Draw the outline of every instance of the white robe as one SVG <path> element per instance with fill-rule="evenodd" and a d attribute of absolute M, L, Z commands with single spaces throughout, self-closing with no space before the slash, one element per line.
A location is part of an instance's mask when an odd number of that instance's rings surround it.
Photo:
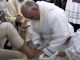
<path fill-rule="evenodd" d="M 68 37 L 73 35 L 74 32 L 72 31 L 74 31 L 72 26 L 70 25 L 66 16 L 65 15 L 63 10 L 53 4 L 42 1 L 41 2 L 37 2 L 38 5 L 40 10 L 40 20 L 38 21 L 33 20 L 31 23 L 31 25 L 30 30 L 29 28 L 30 34 L 34 45 L 35 44 L 41 44 L 44 49 L 44 53 L 49 56 L 50 56 L 55 52 L 62 49 L 63 47 L 64 42 L 66 41 Z M 41 39 L 42 38 L 44 39 Z"/>
<path fill-rule="evenodd" d="M 70 41 L 69 48 L 68 47 L 65 51 L 67 55 L 68 59 L 69 60 L 80 60 L 80 28 L 71 39 Z"/>
<path fill-rule="evenodd" d="M 73 2 L 72 0 L 67 0 L 67 2 L 65 12 L 66 13 L 68 17 L 68 21 L 73 23 L 76 24 L 80 24 L 80 3 Z"/>

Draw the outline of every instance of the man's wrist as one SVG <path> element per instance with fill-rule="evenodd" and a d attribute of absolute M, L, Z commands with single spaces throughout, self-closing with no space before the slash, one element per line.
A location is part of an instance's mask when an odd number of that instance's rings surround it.
<path fill-rule="evenodd" d="M 59 51 L 58 55 L 56 56 L 65 57 L 66 55 L 67 54 L 63 51 Z"/>

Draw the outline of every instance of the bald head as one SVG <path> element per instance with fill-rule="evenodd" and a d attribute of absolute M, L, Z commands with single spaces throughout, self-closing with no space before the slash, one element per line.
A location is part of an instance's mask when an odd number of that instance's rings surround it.
<path fill-rule="evenodd" d="M 29 7 L 33 6 L 37 6 L 37 4 L 33 1 L 27 1 L 23 4 L 25 4 L 25 6 L 29 6 Z"/>
<path fill-rule="evenodd" d="M 33 1 L 26 1 L 26 2 L 22 4 L 21 8 L 21 12 L 23 15 L 25 17 L 29 19 L 35 20 L 39 20 L 40 16 L 39 9 L 38 5 Z"/>

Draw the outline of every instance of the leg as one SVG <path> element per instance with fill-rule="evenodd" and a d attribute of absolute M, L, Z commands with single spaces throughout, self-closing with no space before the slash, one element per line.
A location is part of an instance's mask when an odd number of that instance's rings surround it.
<path fill-rule="evenodd" d="M 13 59 L 18 60 L 16 59 L 20 60 L 18 59 L 22 60 L 20 59 L 25 60 L 26 59 L 27 60 L 27 56 L 26 56 L 23 54 L 17 51 L 8 50 L 4 49 L 0 49 L 0 59 L 3 60 L 8 60 Z"/>

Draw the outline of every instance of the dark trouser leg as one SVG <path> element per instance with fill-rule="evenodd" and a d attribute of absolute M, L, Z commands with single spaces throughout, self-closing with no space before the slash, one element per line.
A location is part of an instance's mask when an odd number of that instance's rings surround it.
<path fill-rule="evenodd" d="M 80 25 L 78 24 L 69 23 L 74 27 L 74 32 L 76 32 L 80 27 Z"/>

